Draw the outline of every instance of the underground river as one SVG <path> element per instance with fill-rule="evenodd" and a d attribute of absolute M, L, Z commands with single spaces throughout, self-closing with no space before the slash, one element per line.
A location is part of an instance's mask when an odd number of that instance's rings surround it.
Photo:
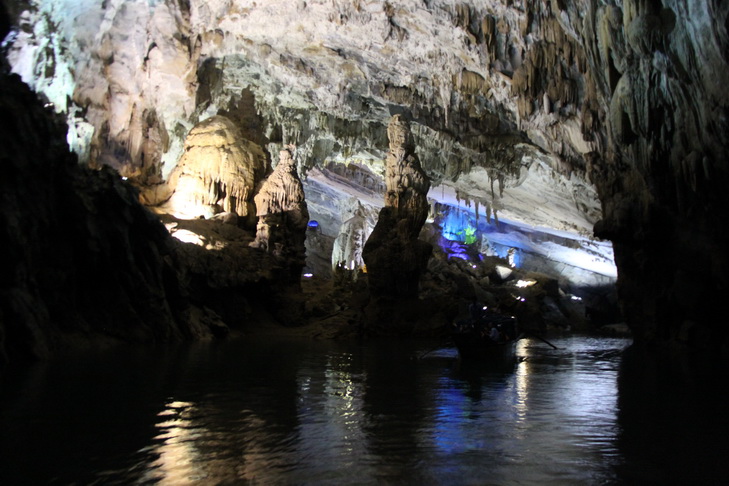
<path fill-rule="evenodd" d="M 721 393 L 727 382 L 721 371 L 688 378 L 684 368 L 663 365 L 626 351 L 628 339 L 571 336 L 551 338 L 556 350 L 537 340 L 520 340 L 513 360 L 486 366 L 461 364 L 453 347 L 434 349 L 433 342 L 379 341 L 343 343 L 264 338 L 195 344 L 158 349 L 134 347 L 80 353 L 6 373 L 0 392 L 0 484 L 472 484 L 476 485 L 540 484 L 718 484 L 729 479 L 729 422 Z"/>

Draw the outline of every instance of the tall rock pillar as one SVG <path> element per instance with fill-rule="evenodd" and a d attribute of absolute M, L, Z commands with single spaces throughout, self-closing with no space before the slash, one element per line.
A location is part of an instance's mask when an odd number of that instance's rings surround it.
<path fill-rule="evenodd" d="M 409 123 L 399 115 L 394 115 L 388 127 L 388 134 L 390 150 L 386 160 L 386 184 L 385 205 L 381 211 L 376 226 L 365 244 L 363 255 L 367 270 L 370 291 L 373 296 L 416 297 L 418 292 L 418 285 L 421 272 L 426 266 L 432 250 L 431 244 L 418 240 L 418 236 L 427 217 L 429 209 L 427 195 L 431 182 L 421 167 L 416 154 Z"/>
<path fill-rule="evenodd" d="M 289 149 L 280 150 L 280 159 L 272 174 L 267 178 L 254 198 L 258 219 L 256 240 L 250 245 L 266 251 L 286 261 L 291 269 L 291 281 L 298 281 L 305 262 L 305 240 L 309 215 L 302 183 L 298 175 L 295 162 Z"/>

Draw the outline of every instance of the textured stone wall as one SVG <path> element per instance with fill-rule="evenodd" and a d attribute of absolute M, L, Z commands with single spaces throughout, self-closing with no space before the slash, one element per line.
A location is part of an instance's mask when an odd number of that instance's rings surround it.
<path fill-rule="evenodd" d="M 222 212 L 231 212 L 244 219 L 251 226 L 255 226 L 255 209 L 253 198 L 257 188 L 264 178 L 268 165 L 266 157 L 261 147 L 243 138 L 237 126 L 228 118 L 221 116 L 214 116 L 203 121 L 191 129 L 185 141 L 185 150 L 177 166 L 172 171 L 168 180 L 169 190 L 174 192 L 163 207 L 169 212 L 183 218 L 195 218 L 206 214 L 210 215 Z"/>
<path fill-rule="evenodd" d="M 210 330 L 191 316 L 189 303 L 184 299 L 174 268 L 169 264 L 170 238 L 160 221 L 138 202 L 136 191 L 108 167 L 96 172 L 79 166 L 65 144 L 65 125 L 50 110 L 44 109 L 37 98 L 19 78 L 1 73 L 0 78 L 0 161 L 4 170 L 0 182 L 0 265 L 3 269 L 0 281 L 0 365 L 7 361 L 46 357 L 65 345 L 125 341 L 163 342 L 210 335 Z"/>

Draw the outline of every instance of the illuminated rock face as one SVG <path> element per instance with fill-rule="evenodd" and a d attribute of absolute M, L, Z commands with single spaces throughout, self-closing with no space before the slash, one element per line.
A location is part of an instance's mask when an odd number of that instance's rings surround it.
<path fill-rule="evenodd" d="M 85 163 L 110 165 L 125 175 L 146 182 L 159 182 L 165 162 L 175 165 L 180 154 L 185 133 L 194 123 L 191 117 L 195 108 L 196 66 L 198 56 L 195 43 L 189 40 L 190 12 L 185 2 L 99 2 L 92 0 L 53 0 L 49 2 L 30 2 L 30 10 L 20 14 L 17 24 L 22 26 L 8 57 L 15 70 L 36 90 L 44 93 L 57 110 L 67 113 L 69 128 L 69 143 Z M 11 2 L 20 5 L 27 2 Z"/>
<path fill-rule="evenodd" d="M 242 138 L 239 129 L 228 119 L 221 116 L 214 116 L 196 125 L 189 133 L 185 141 L 185 150 L 178 165 L 169 176 L 169 186 L 175 191 L 163 208 L 180 218 L 194 218 L 204 215 L 209 216 L 221 212 L 235 213 L 245 221 L 255 223 L 255 209 L 253 203 L 253 196 L 257 185 L 262 180 L 266 170 L 266 157 L 261 148 L 255 144 Z"/>
<path fill-rule="evenodd" d="M 385 206 L 393 208 L 395 216 L 406 221 L 408 237 L 417 237 L 427 217 L 429 208 L 427 197 L 430 186 L 430 180 L 422 168 L 416 152 L 409 124 L 401 115 L 395 115 L 388 125 L 389 152 L 386 159 L 386 183 Z"/>
<path fill-rule="evenodd" d="M 7 362 L 19 363 L 29 359 L 47 358 L 62 349 L 103 345 L 125 342 L 154 343 L 225 336 L 229 325 L 244 324 L 252 307 L 272 305 L 266 300 L 279 294 L 281 283 L 289 277 L 289 269 L 274 258 L 249 247 L 250 235 L 241 229 L 215 221 L 189 221 L 208 230 L 199 234 L 209 237 L 218 230 L 226 232 L 227 248 L 211 250 L 172 239 L 158 218 L 138 202 L 138 191 L 107 166 L 95 171 L 79 165 L 64 141 L 65 127 L 18 78 L 1 73 L 0 78 L 0 161 L 7 172 L 0 179 L 0 265 L 3 270 L 0 282 L 0 373 Z"/>
<path fill-rule="evenodd" d="M 264 182 L 254 199 L 258 218 L 255 241 L 250 245 L 291 262 L 291 277 L 293 281 L 298 281 L 305 262 L 305 244 L 306 232 L 309 216 L 303 188 L 290 149 L 285 149 L 280 152 L 279 161 L 273 172 Z"/>
<path fill-rule="evenodd" d="M 429 243 L 418 240 L 418 236 L 427 217 L 429 206 L 427 200 L 430 181 L 420 166 L 418 158 L 415 154 L 409 124 L 401 116 L 395 115 L 387 128 L 390 141 L 390 151 L 387 157 L 385 206 L 380 212 L 377 223 L 364 248 L 363 258 L 367 266 L 369 288 L 372 295 L 393 297 L 397 296 L 416 297 L 418 293 L 419 276 L 425 268 L 432 249 Z"/>
<path fill-rule="evenodd" d="M 302 174 L 338 164 L 361 169 L 355 173 L 379 178 L 362 182 L 360 195 L 385 181 L 385 159 L 388 153 L 387 122 L 394 113 L 410 121 L 415 150 L 433 186 L 429 196 L 443 204 L 477 206 L 504 221 L 589 238 L 596 222 L 598 235 L 614 241 L 624 310 L 638 336 L 708 346 L 729 341 L 726 330 L 708 318 L 715 310 L 705 298 L 727 287 L 726 225 L 729 176 L 723 165 L 728 156 L 729 105 L 724 84 L 728 76 L 727 2 L 683 0 L 576 0 L 328 2 L 193 0 L 187 2 L 31 0 L 28 13 L 15 1 L 19 27 L 7 48 L 13 69 L 71 119 L 73 147 L 93 164 L 110 164 L 147 183 L 166 176 L 178 160 L 187 131 L 205 117 L 223 112 L 237 122 L 247 119 L 243 93 L 252 93 L 262 123 L 256 140 L 274 154 L 285 144 L 295 144 Z M 334 239 L 343 221 L 330 221 L 321 231 Z M 329 195 L 352 196 L 352 186 Z M 581 254 L 589 257 L 592 243 L 586 241 Z"/>

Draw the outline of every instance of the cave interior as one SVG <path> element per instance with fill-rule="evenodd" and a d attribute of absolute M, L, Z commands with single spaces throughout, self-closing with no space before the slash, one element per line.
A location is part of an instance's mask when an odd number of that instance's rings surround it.
<path fill-rule="evenodd" d="M 225 336 L 250 330 L 268 317 L 284 328 L 330 337 L 369 334 L 438 336 L 474 300 L 510 311 L 530 329 L 629 332 L 636 341 L 729 356 L 729 332 L 720 318 L 727 279 L 729 96 L 723 83 L 729 78 L 729 3 L 718 0 L 613 0 L 361 1 L 21 0 L 8 2 L 2 15 L 2 219 L 3 275 L 0 292 L 0 361 L 45 356 L 67 345 L 97 340 L 155 342 Z"/>

